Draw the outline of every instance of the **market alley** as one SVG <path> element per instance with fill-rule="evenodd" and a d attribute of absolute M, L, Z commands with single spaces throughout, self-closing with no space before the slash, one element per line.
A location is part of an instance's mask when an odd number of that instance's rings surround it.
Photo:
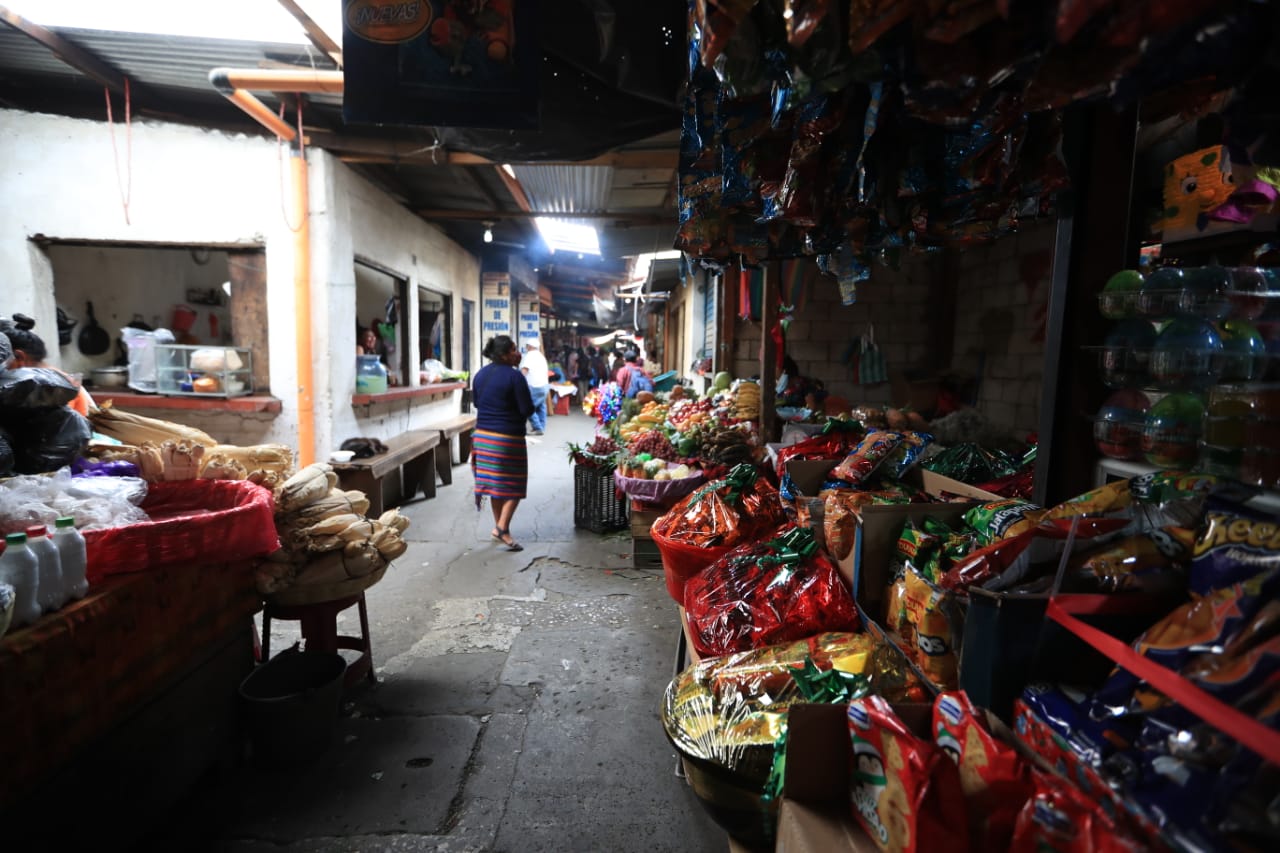
<path fill-rule="evenodd" d="M 367 595 L 378 684 L 349 694 L 333 746 L 311 764 L 291 770 L 263 770 L 246 763 L 211 778 L 179 807 L 143 849 L 258 851 L 723 851 L 726 835 L 710 821 L 683 780 L 675 777 L 676 756 L 663 734 L 658 715 L 659 698 L 671 675 L 679 623 L 658 571 L 632 569 L 628 533 L 601 536 L 574 528 L 572 468 L 566 457 L 566 441 L 589 441 L 595 422 L 577 410 L 570 417 L 551 417 L 544 437 L 530 437 L 530 492 L 511 528 L 526 550 L 511 554 L 489 539 L 490 513 L 474 509 L 470 474 L 460 467 L 436 499 L 407 504 L 409 550 Z M 273 623 L 273 652 L 294 642 L 296 623 Z M 339 628 L 352 633 L 358 618 L 352 608 Z"/>

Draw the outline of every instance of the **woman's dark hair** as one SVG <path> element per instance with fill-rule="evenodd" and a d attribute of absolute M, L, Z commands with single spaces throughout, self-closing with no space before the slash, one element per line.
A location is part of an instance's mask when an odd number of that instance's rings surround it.
<path fill-rule="evenodd" d="M 4 329 L 3 333 L 7 336 L 11 345 L 14 350 L 22 350 L 29 360 L 42 362 L 48 357 L 47 348 L 43 340 L 32 331 L 36 322 L 31 318 L 23 314 L 14 314 L 12 324 Z"/>
<path fill-rule="evenodd" d="M 482 355 L 492 361 L 495 361 L 506 356 L 516 349 L 516 344 L 508 335 L 499 335 L 490 339 L 485 345 L 482 351 Z"/>

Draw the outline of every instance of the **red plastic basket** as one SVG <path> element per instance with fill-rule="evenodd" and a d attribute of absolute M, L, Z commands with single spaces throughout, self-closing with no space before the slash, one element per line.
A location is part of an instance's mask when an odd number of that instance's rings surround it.
<path fill-rule="evenodd" d="M 280 547 L 274 522 L 272 491 L 247 481 L 213 480 L 190 480 L 152 484 L 141 507 L 152 518 L 149 522 L 85 532 L 87 551 L 87 578 L 92 584 L 112 575 L 139 572 L 158 566 L 179 563 L 205 564 L 238 561 L 263 556 Z"/>

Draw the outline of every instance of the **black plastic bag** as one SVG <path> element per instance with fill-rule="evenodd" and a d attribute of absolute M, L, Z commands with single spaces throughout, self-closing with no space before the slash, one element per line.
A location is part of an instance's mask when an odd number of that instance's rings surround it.
<path fill-rule="evenodd" d="M 11 442 L 11 437 L 7 431 L 0 427 L 0 477 L 5 477 L 9 476 L 13 473 L 14 463 L 14 454 Z"/>
<path fill-rule="evenodd" d="M 77 396 L 78 390 L 71 380 L 59 371 L 49 368 L 24 368 L 0 372 L 0 408 L 47 408 L 65 405 Z"/>
<path fill-rule="evenodd" d="M 78 413 L 64 406 L 50 408 L 26 409 L 19 418 L 9 417 L 4 426 L 12 437 L 10 441 L 14 457 L 14 468 L 18 474 L 35 474 L 51 472 L 68 465 L 85 450 L 90 440 L 92 431 L 89 421 Z"/>

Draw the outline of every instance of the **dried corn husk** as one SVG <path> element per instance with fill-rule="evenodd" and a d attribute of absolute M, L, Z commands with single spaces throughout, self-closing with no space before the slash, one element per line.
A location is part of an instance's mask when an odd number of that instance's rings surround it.
<path fill-rule="evenodd" d="M 108 402 L 90 413 L 90 419 L 95 430 L 129 445 L 140 446 L 147 441 L 158 446 L 169 440 L 190 442 L 206 448 L 216 447 L 217 443 L 212 437 L 200 430 L 183 425 L 117 410 Z"/>
<path fill-rule="evenodd" d="M 336 486 L 336 476 L 327 464 L 315 463 L 302 469 L 281 484 L 276 493 L 276 502 L 278 511 L 287 513 L 299 509 L 323 498 Z"/>
<path fill-rule="evenodd" d="M 183 440 L 179 441 L 167 440 L 159 448 L 164 468 L 163 478 L 167 481 L 184 481 L 198 478 L 202 465 L 202 461 L 206 448 L 202 445 Z"/>
<path fill-rule="evenodd" d="M 243 447 L 232 445 L 218 445 L 210 450 L 205 459 L 205 466 L 217 464 L 224 466 L 233 461 L 240 464 L 247 473 L 242 479 L 250 479 L 256 472 L 262 476 L 254 482 L 261 482 L 266 474 L 273 473 L 279 475 L 281 481 L 294 472 L 294 462 L 292 449 L 276 443 Z"/>

